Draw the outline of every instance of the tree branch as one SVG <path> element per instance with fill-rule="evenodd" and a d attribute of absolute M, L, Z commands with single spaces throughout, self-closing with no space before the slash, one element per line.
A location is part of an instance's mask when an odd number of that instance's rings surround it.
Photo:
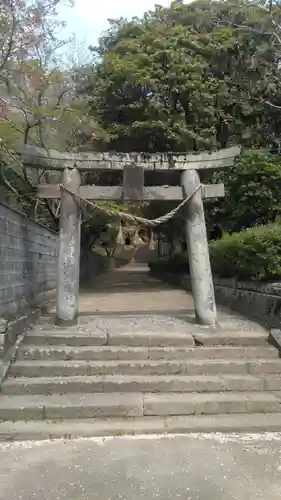
<path fill-rule="evenodd" d="M 281 110 L 281 106 L 276 105 L 269 101 L 264 101 L 264 103 L 275 109 Z"/>
<path fill-rule="evenodd" d="M 12 25 L 10 35 L 9 37 L 7 49 L 5 54 L 3 60 L 0 65 L 0 72 L 4 69 L 12 53 L 12 49 L 13 45 L 15 31 L 16 25 L 16 19 L 14 14 L 14 10 L 12 4 L 12 2 L 7 2 L 10 8 L 10 12 L 12 17 Z"/>
<path fill-rule="evenodd" d="M 2 164 L 0 162 L 0 177 L 3 183 L 8 189 L 10 191 L 17 196 L 20 196 L 20 194 L 16 189 L 7 179 L 4 173 L 4 169 Z"/>

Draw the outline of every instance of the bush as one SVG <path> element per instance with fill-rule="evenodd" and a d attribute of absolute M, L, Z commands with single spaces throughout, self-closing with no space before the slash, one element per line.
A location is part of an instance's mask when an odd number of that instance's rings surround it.
<path fill-rule="evenodd" d="M 259 226 L 252 228 L 230 235 L 226 234 L 219 240 L 210 243 L 209 247 L 212 269 L 214 274 L 221 277 L 231 278 L 235 277 L 240 280 L 267 281 L 275 280 L 281 278 L 281 226 L 277 224 L 269 224 L 265 226 Z M 189 268 L 187 254 L 177 254 L 172 257 L 163 258 L 150 264 L 151 269 L 157 272 L 187 273 Z"/>
<path fill-rule="evenodd" d="M 215 241 L 210 244 L 210 254 L 212 266 L 214 274 L 223 277 L 235 277 L 242 280 L 270 281 L 281 277 L 281 226 L 276 224 L 269 224 L 265 226 L 258 226 L 231 235 L 225 234 L 221 240 Z"/>

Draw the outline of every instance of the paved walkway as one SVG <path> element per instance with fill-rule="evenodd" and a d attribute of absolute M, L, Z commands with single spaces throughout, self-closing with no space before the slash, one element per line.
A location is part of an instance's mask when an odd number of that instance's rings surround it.
<path fill-rule="evenodd" d="M 192 314 L 193 306 L 193 300 L 191 295 L 181 290 L 174 289 L 153 278 L 150 274 L 148 268 L 145 264 L 131 264 L 98 277 L 95 288 L 87 291 L 82 289 L 80 297 L 80 303 L 79 310 L 81 314 L 89 313 L 94 311 L 102 313 L 135 313 L 139 314 L 154 313 L 188 313 Z"/>
<path fill-rule="evenodd" d="M 107 440 L 83 440 L 31 443 L 0 445 L 1 462 L 0 473 L 0 500 L 139 500 L 143 499 L 152 500 L 279 500 L 281 495 L 281 435 L 247 436 L 195 435 L 172 437 L 137 438 L 114 438 Z"/>
<path fill-rule="evenodd" d="M 127 326 L 134 329 L 156 331 L 164 327 L 166 331 L 188 331 L 192 334 L 194 327 L 194 307 L 192 295 L 184 290 L 175 288 L 156 279 L 151 276 L 145 264 L 131 264 L 98 277 L 94 288 L 81 290 L 79 305 L 79 324 L 91 324 L 94 318 L 96 326 L 125 330 Z M 256 331 L 264 329 L 255 323 L 229 311 L 224 308 L 218 307 L 218 319 L 220 327 L 225 330 Z M 56 313 L 54 308 L 51 313 Z"/>

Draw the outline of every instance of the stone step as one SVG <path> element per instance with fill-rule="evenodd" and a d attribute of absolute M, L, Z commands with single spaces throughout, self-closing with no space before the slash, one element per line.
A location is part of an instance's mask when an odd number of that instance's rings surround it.
<path fill-rule="evenodd" d="M 144 394 L 143 401 L 143 412 L 144 416 L 171 416 L 182 415 L 205 414 L 221 414 L 236 413 L 240 414 L 245 413 L 276 413 L 281 412 L 281 393 L 277 391 L 275 393 L 271 392 L 236 392 L 214 393 L 188 393 Z"/>
<path fill-rule="evenodd" d="M 29 332 L 26 336 L 24 341 L 26 345 L 47 346 L 51 345 L 54 346 L 58 345 L 73 346 L 101 346 L 107 344 L 107 334 L 103 332 L 95 331 L 91 332 L 91 335 L 87 332 L 79 331 L 75 331 L 71 332 L 67 330 L 63 330 L 58 330 L 51 331 L 45 330 L 33 330 Z"/>
<path fill-rule="evenodd" d="M 121 393 L 105 394 L 98 393 L 77 395 L 77 394 L 57 395 L 1 396 L 0 401 L 0 420 L 35 420 L 93 418 L 124 417 L 163 416 L 212 414 L 259 413 L 281 413 L 281 394 L 268 392 L 231 392 L 229 393 L 183 393 L 144 394 L 138 393 L 125 394 Z"/>
<path fill-rule="evenodd" d="M 184 347 L 137 347 L 115 346 L 66 346 L 62 345 L 50 346 L 24 345 L 18 350 L 17 359 L 22 360 L 35 360 L 39 359 L 58 360 L 100 360 L 104 361 L 109 360 L 157 360 L 164 359 L 168 360 L 205 359 L 237 359 L 252 358 L 256 359 L 279 358 L 279 353 L 277 349 L 269 346 L 259 347 L 198 347 L 194 348 Z"/>
<path fill-rule="evenodd" d="M 36 420 L 12 422 L 12 421 L 0 422 L 0 441 L 25 441 L 57 439 L 61 438 L 66 439 L 84 437 L 100 437 L 126 435 L 165 434 L 208 433 L 247 433 L 251 434 L 261 432 L 281 432 L 281 426 L 280 413 L 260 414 L 225 414 L 212 416 L 208 415 L 161 417 L 113 418 L 51 421 L 40 421 Z"/>
<path fill-rule="evenodd" d="M 138 360 L 126 361 L 122 360 L 106 361 L 91 361 L 79 360 L 57 361 L 36 360 L 26 361 L 18 361 L 11 366 L 9 374 L 15 377 L 56 377 L 79 376 L 108 375 L 116 375 L 120 374 L 127 375 L 181 375 L 234 374 L 246 374 L 279 373 L 281 376 L 281 359 L 246 359 L 238 360 L 224 359 L 214 360 L 206 359 L 192 360 L 185 361 L 154 360 Z"/>
<path fill-rule="evenodd" d="M 25 377 L 10 378 L 4 381 L 2 385 L 2 392 L 5 394 L 47 394 L 82 393 L 103 392 L 107 393 L 118 392 L 211 392 L 234 391 L 251 391 L 278 390 L 281 386 L 281 376 L 277 375 L 268 375 L 264 377 L 240 374 L 242 375 L 198 375 L 194 376 L 176 375 L 159 375 L 149 376 L 131 375 L 83 376 L 23 378 Z"/>
<path fill-rule="evenodd" d="M 187 333 L 165 332 L 161 333 L 157 332 L 145 332 L 141 333 L 135 332 L 124 333 L 120 332 L 114 333 L 108 333 L 96 331 L 91 332 L 87 331 L 79 330 L 71 332 L 60 330 L 46 331 L 48 330 L 36 330 L 28 333 L 25 339 L 25 344 L 42 345 L 55 345 L 78 346 L 83 346 L 108 345 L 150 347 L 156 346 L 160 347 L 171 346 L 177 346 L 194 347 L 195 345 L 191 334 Z"/>
<path fill-rule="evenodd" d="M 267 331 L 262 330 L 254 331 L 251 330 L 247 331 L 218 331 L 216 330 L 212 332 L 200 333 L 195 333 L 193 336 L 195 343 L 204 346 L 215 346 L 219 345 L 232 346 L 263 346 L 268 345 L 268 339 L 269 335 Z"/>
<path fill-rule="evenodd" d="M 47 395 L 2 396 L 0 396 L 0 420 L 16 420 L 39 419 L 51 419 L 64 418 L 68 419 L 83 418 L 90 418 L 143 416 L 143 395 L 131 393 L 130 394 L 114 393 L 109 394 L 97 393 L 87 394 Z"/>

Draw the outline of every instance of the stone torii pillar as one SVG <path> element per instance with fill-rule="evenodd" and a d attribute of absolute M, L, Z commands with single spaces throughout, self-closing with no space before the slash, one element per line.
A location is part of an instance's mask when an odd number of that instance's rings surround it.
<path fill-rule="evenodd" d="M 59 239 L 60 239 L 58 260 L 57 277 L 56 316 L 56 324 L 60 326 L 72 326 L 77 324 L 78 320 L 79 279 L 80 263 L 80 232 L 81 223 L 80 204 L 79 200 L 62 189 L 61 195 L 60 218 Z M 74 193 L 79 194 L 80 183 L 81 183 L 79 171 L 75 168 L 65 168 L 62 175 L 62 183 L 65 188 Z"/>
<path fill-rule="evenodd" d="M 217 322 L 217 316 L 213 282 L 210 261 L 207 235 L 203 203 L 201 189 L 198 189 L 187 203 L 185 209 L 185 236 L 187 244 L 192 291 L 195 309 L 195 315 L 198 322 L 204 325 L 214 326 Z M 186 198 L 189 192 L 193 191 L 201 183 L 197 170 L 184 170 L 181 175 L 181 182 L 184 195 Z"/>

